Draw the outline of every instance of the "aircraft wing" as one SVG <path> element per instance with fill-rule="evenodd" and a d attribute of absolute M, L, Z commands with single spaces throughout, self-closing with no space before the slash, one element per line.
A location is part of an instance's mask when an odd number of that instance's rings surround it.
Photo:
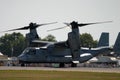
<path fill-rule="evenodd" d="M 60 42 L 55 42 L 54 45 L 56 48 L 68 48 L 68 46 L 67 41 L 62 41 Z"/>
<path fill-rule="evenodd" d="M 54 42 L 43 41 L 39 40 L 33 40 L 32 43 L 33 45 L 37 45 L 39 47 L 47 46 L 52 45 L 54 45 L 54 47 L 59 48 L 68 48 L 67 41 Z"/>
<path fill-rule="evenodd" d="M 39 47 L 45 46 L 51 44 L 55 43 L 53 42 L 44 41 L 38 40 L 33 40 L 32 43 L 33 45 L 37 45 Z"/>

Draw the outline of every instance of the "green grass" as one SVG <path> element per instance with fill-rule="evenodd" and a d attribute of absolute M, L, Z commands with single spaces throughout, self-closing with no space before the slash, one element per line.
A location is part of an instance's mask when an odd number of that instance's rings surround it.
<path fill-rule="evenodd" d="M 120 80 L 120 73 L 103 73 L 97 72 L 99 73 L 95 72 L 84 72 L 68 71 L 50 71 L 34 70 L 1 70 L 0 73 L 0 80 Z"/>

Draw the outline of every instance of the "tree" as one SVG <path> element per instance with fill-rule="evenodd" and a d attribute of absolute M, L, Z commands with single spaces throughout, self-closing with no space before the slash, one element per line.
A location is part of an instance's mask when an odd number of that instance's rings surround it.
<path fill-rule="evenodd" d="M 49 35 L 42 39 L 41 40 L 45 41 L 49 41 L 56 42 L 56 40 L 54 36 L 50 34 Z"/>
<path fill-rule="evenodd" d="M 6 34 L 0 38 L 0 51 L 5 55 L 12 56 L 16 56 L 20 55 L 25 48 L 26 46 L 26 42 L 24 41 L 26 41 L 24 36 L 20 33 L 15 33 L 15 32 L 11 34 Z"/>
<path fill-rule="evenodd" d="M 92 44 L 92 46 L 93 48 L 97 47 L 98 41 L 96 40 L 94 40 Z"/>
<path fill-rule="evenodd" d="M 96 47 L 97 45 L 97 41 L 96 40 L 94 41 L 92 36 L 90 35 L 92 34 L 84 33 L 80 35 L 81 45 L 83 47 Z"/>

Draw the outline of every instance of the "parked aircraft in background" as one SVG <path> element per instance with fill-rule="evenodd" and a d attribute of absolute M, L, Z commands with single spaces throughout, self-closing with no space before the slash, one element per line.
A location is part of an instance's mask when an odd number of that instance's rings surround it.
<path fill-rule="evenodd" d="M 119 31 L 117 38 L 113 47 L 113 52 L 111 53 L 113 57 L 114 55 L 115 57 L 120 59 L 120 33 Z"/>

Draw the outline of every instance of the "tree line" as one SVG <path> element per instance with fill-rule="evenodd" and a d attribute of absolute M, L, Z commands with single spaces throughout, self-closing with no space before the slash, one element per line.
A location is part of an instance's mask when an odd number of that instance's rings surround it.
<path fill-rule="evenodd" d="M 21 54 L 22 52 L 27 46 L 26 38 L 22 35 L 24 34 L 14 32 L 10 34 L 7 34 L 6 32 L 6 34 L 0 37 L 0 52 L 1 52 L 5 55 L 10 56 L 8 57 L 13 56 L 17 56 Z M 93 40 L 93 37 L 90 35 L 92 34 L 84 33 L 80 35 L 81 45 L 83 47 L 96 47 L 96 46 L 98 42 L 97 40 Z M 52 35 L 50 35 L 46 36 L 46 37 L 42 39 L 40 37 L 40 40 L 44 41 L 48 41 L 57 42 L 56 38 Z"/>

